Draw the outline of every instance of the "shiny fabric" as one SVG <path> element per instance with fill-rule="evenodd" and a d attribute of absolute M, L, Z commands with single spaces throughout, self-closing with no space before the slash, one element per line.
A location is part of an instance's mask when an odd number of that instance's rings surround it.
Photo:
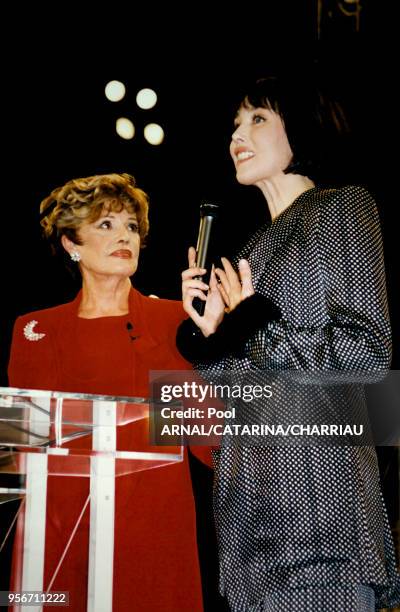
<path fill-rule="evenodd" d="M 286 610 L 284 598 L 280 607 L 263 607 L 263 603 L 274 592 L 353 585 L 370 585 L 374 589 L 377 607 L 394 606 L 400 602 L 400 579 L 396 570 L 393 543 L 380 488 L 378 467 L 374 448 L 370 446 L 317 447 L 303 446 L 244 445 L 239 440 L 226 437 L 215 454 L 215 487 L 214 504 L 219 543 L 221 592 L 225 594 L 233 610 L 252 612 L 263 610 Z M 251 382 L 265 375 L 291 372 L 328 374 L 361 372 L 367 375 L 390 368 L 391 347 L 381 238 L 377 210 L 371 195 L 363 188 L 351 186 L 335 190 L 309 189 L 270 224 L 260 228 L 237 257 L 249 259 L 256 292 L 265 296 L 280 308 L 282 317 L 263 326 L 249 338 L 239 353 L 226 354 L 222 359 L 197 362 L 195 367 L 214 380 L 228 372 L 238 381 Z M 348 386 L 349 413 L 361 410 L 363 400 L 362 385 Z M 326 609 L 354 609 L 336 606 L 337 600 L 326 591 Z M 281 418 L 291 419 L 289 403 L 280 402 Z M 246 409 L 250 413 L 264 410 L 262 401 L 256 401 Z"/>

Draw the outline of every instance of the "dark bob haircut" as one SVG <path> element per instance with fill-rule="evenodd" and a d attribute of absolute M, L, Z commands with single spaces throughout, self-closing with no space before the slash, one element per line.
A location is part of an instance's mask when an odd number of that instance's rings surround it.
<path fill-rule="evenodd" d="M 293 154 L 293 158 L 285 173 L 292 173 L 307 176 L 316 182 L 329 183 L 338 178 L 338 172 L 344 161 L 344 148 L 350 132 L 348 122 L 341 104 L 330 95 L 326 89 L 307 79 L 299 80 L 273 76 L 257 80 L 247 91 L 247 95 L 241 100 L 240 107 L 249 108 L 263 107 L 276 112 L 281 116 Z"/>

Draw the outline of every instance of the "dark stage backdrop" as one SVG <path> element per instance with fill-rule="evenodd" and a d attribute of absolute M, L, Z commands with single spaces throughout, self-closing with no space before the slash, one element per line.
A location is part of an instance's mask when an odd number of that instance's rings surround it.
<path fill-rule="evenodd" d="M 397 172 L 393 159 L 393 127 L 397 122 L 393 90 L 395 59 L 390 28 L 392 17 L 384 2 L 363 1 L 359 18 L 351 14 L 360 4 L 336 0 L 240 4 L 218 19 L 212 6 L 192 4 L 186 8 L 134 8 L 127 14 L 116 6 L 100 9 L 90 18 L 66 5 L 55 14 L 41 14 L 40 7 L 12 18 L 6 26 L 13 32 L 5 55 L 3 79 L 5 107 L 3 114 L 2 238 L 0 242 L 2 296 L 0 370 L 0 384 L 7 385 L 6 370 L 12 326 L 18 314 L 70 300 L 78 289 L 68 274 L 52 259 L 39 233 L 38 203 L 55 187 L 74 177 L 111 172 L 131 172 L 150 197 L 150 235 L 147 248 L 143 250 L 134 284 L 145 293 L 154 293 L 165 298 L 180 298 L 180 272 L 186 265 L 187 247 L 196 241 L 200 202 L 206 200 L 224 205 L 219 237 L 220 254 L 231 255 L 267 214 L 262 196 L 256 190 L 236 185 L 228 150 L 237 94 L 257 77 L 285 69 L 300 75 L 316 68 L 334 82 L 348 108 L 360 146 L 350 162 L 349 175 L 368 186 L 378 201 L 384 234 L 386 266 L 394 337 L 394 367 L 400 368 L 399 336 L 400 302 L 395 290 L 398 283 Z M 141 132 L 147 122 L 161 123 L 166 133 L 165 143 L 158 147 L 147 144 Z M 158 93 L 158 103 L 152 110 L 142 111 L 135 105 L 136 92 L 143 87 L 152 87 Z M 119 104 L 107 101 L 103 93 L 106 83 L 114 78 L 126 83 L 127 95 Z M 138 137 L 124 142 L 114 131 L 115 120 L 121 115 L 133 119 Z"/>
<path fill-rule="evenodd" d="M 393 97 L 394 56 L 391 51 L 390 15 L 379 2 L 364 2 L 359 18 L 344 15 L 341 7 L 350 12 L 359 4 L 316 0 L 311 2 L 263 3 L 262 7 L 240 8 L 218 21 L 211 7 L 192 5 L 190 13 L 183 10 L 161 14 L 149 9 L 128 16 L 111 10 L 98 21 L 64 9 L 59 15 L 46 15 L 51 25 L 43 26 L 38 11 L 9 24 L 13 31 L 3 81 L 6 105 L 3 115 L 3 151 L 1 267 L 3 292 L 1 326 L 0 382 L 4 385 L 11 327 L 18 314 L 71 299 L 77 289 L 67 273 L 51 257 L 39 234 L 38 203 L 54 188 L 70 178 L 114 171 L 132 173 L 151 199 L 151 229 L 147 248 L 143 252 L 134 283 L 142 291 L 170 298 L 180 297 L 180 272 L 186 265 L 186 248 L 196 240 L 199 203 L 205 199 L 223 204 L 220 240 L 220 254 L 232 254 L 267 214 L 262 196 L 254 189 L 236 186 L 228 149 L 237 94 L 257 77 L 281 70 L 290 70 L 298 76 L 316 67 L 332 81 L 347 106 L 360 147 L 349 161 L 349 176 L 366 184 L 377 198 L 384 230 L 386 262 L 395 340 L 395 367 L 399 365 L 399 304 L 395 294 L 398 254 L 395 181 L 396 173 L 390 152 L 395 120 Z M 167 136 L 161 146 L 150 146 L 143 138 L 142 129 L 147 122 L 161 123 Z M 143 87 L 155 88 L 159 101 L 152 110 L 142 111 L 135 105 L 136 92 Z M 112 79 L 122 80 L 127 86 L 126 98 L 115 104 L 104 97 L 104 85 Z M 133 119 L 138 136 L 126 142 L 115 133 L 115 120 L 121 115 Z"/>

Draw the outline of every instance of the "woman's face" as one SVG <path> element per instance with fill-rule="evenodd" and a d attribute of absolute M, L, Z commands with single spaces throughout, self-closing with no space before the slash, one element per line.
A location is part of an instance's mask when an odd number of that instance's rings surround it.
<path fill-rule="evenodd" d="M 102 275 L 131 277 L 137 270 L 140 245 L 139 229 L 136 214 L 123 209 L 119 212 L 105 211 L 95 222 L 85 223 L 78 229 L 78 235 L 83 245 L 73 245 L 73 250 L 78 251 L 81 257 L 80 265 L 83 278 L 86 273 L 92 273 Z M 68 248 L 69 253 L 72 248 Z"/>
<path fill-rule="evenodd" d="M 235 128 L 230 146 L 230 152 L 236 168 L 236 177 L 239 183 L 246 185 L 255 185 L 265 180 L 269 180 L 280 174 L 288 167 L 293 155 L 282 120 L 279 114 L 266 108 L 240 107 L 235 120 Z"/>

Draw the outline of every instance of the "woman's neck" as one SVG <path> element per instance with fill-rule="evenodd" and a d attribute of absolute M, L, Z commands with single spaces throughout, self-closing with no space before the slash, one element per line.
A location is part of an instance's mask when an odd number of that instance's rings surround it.
<path fill-rule="evenodd" d="M 267 202 L 272 221 L 282 213 L 304 192 L 315 186 L 314 182 L 306 176 L 291 174 L 282 174 L 270 180 L 268 179 L 259 182 L 257 185 L 261 190 Z"/>
<path fill-rule="evenodd" d="M 95 318 L 107 316 L 119 316 L 129 313 L 129 294 L 132 286 L 129 278 L 117 279 L 108 277 L 101 279 L 90 277 L 84 277 L 82 285 L 82 297 L 78 311 L 78 316 L 82 318 Z"/>

